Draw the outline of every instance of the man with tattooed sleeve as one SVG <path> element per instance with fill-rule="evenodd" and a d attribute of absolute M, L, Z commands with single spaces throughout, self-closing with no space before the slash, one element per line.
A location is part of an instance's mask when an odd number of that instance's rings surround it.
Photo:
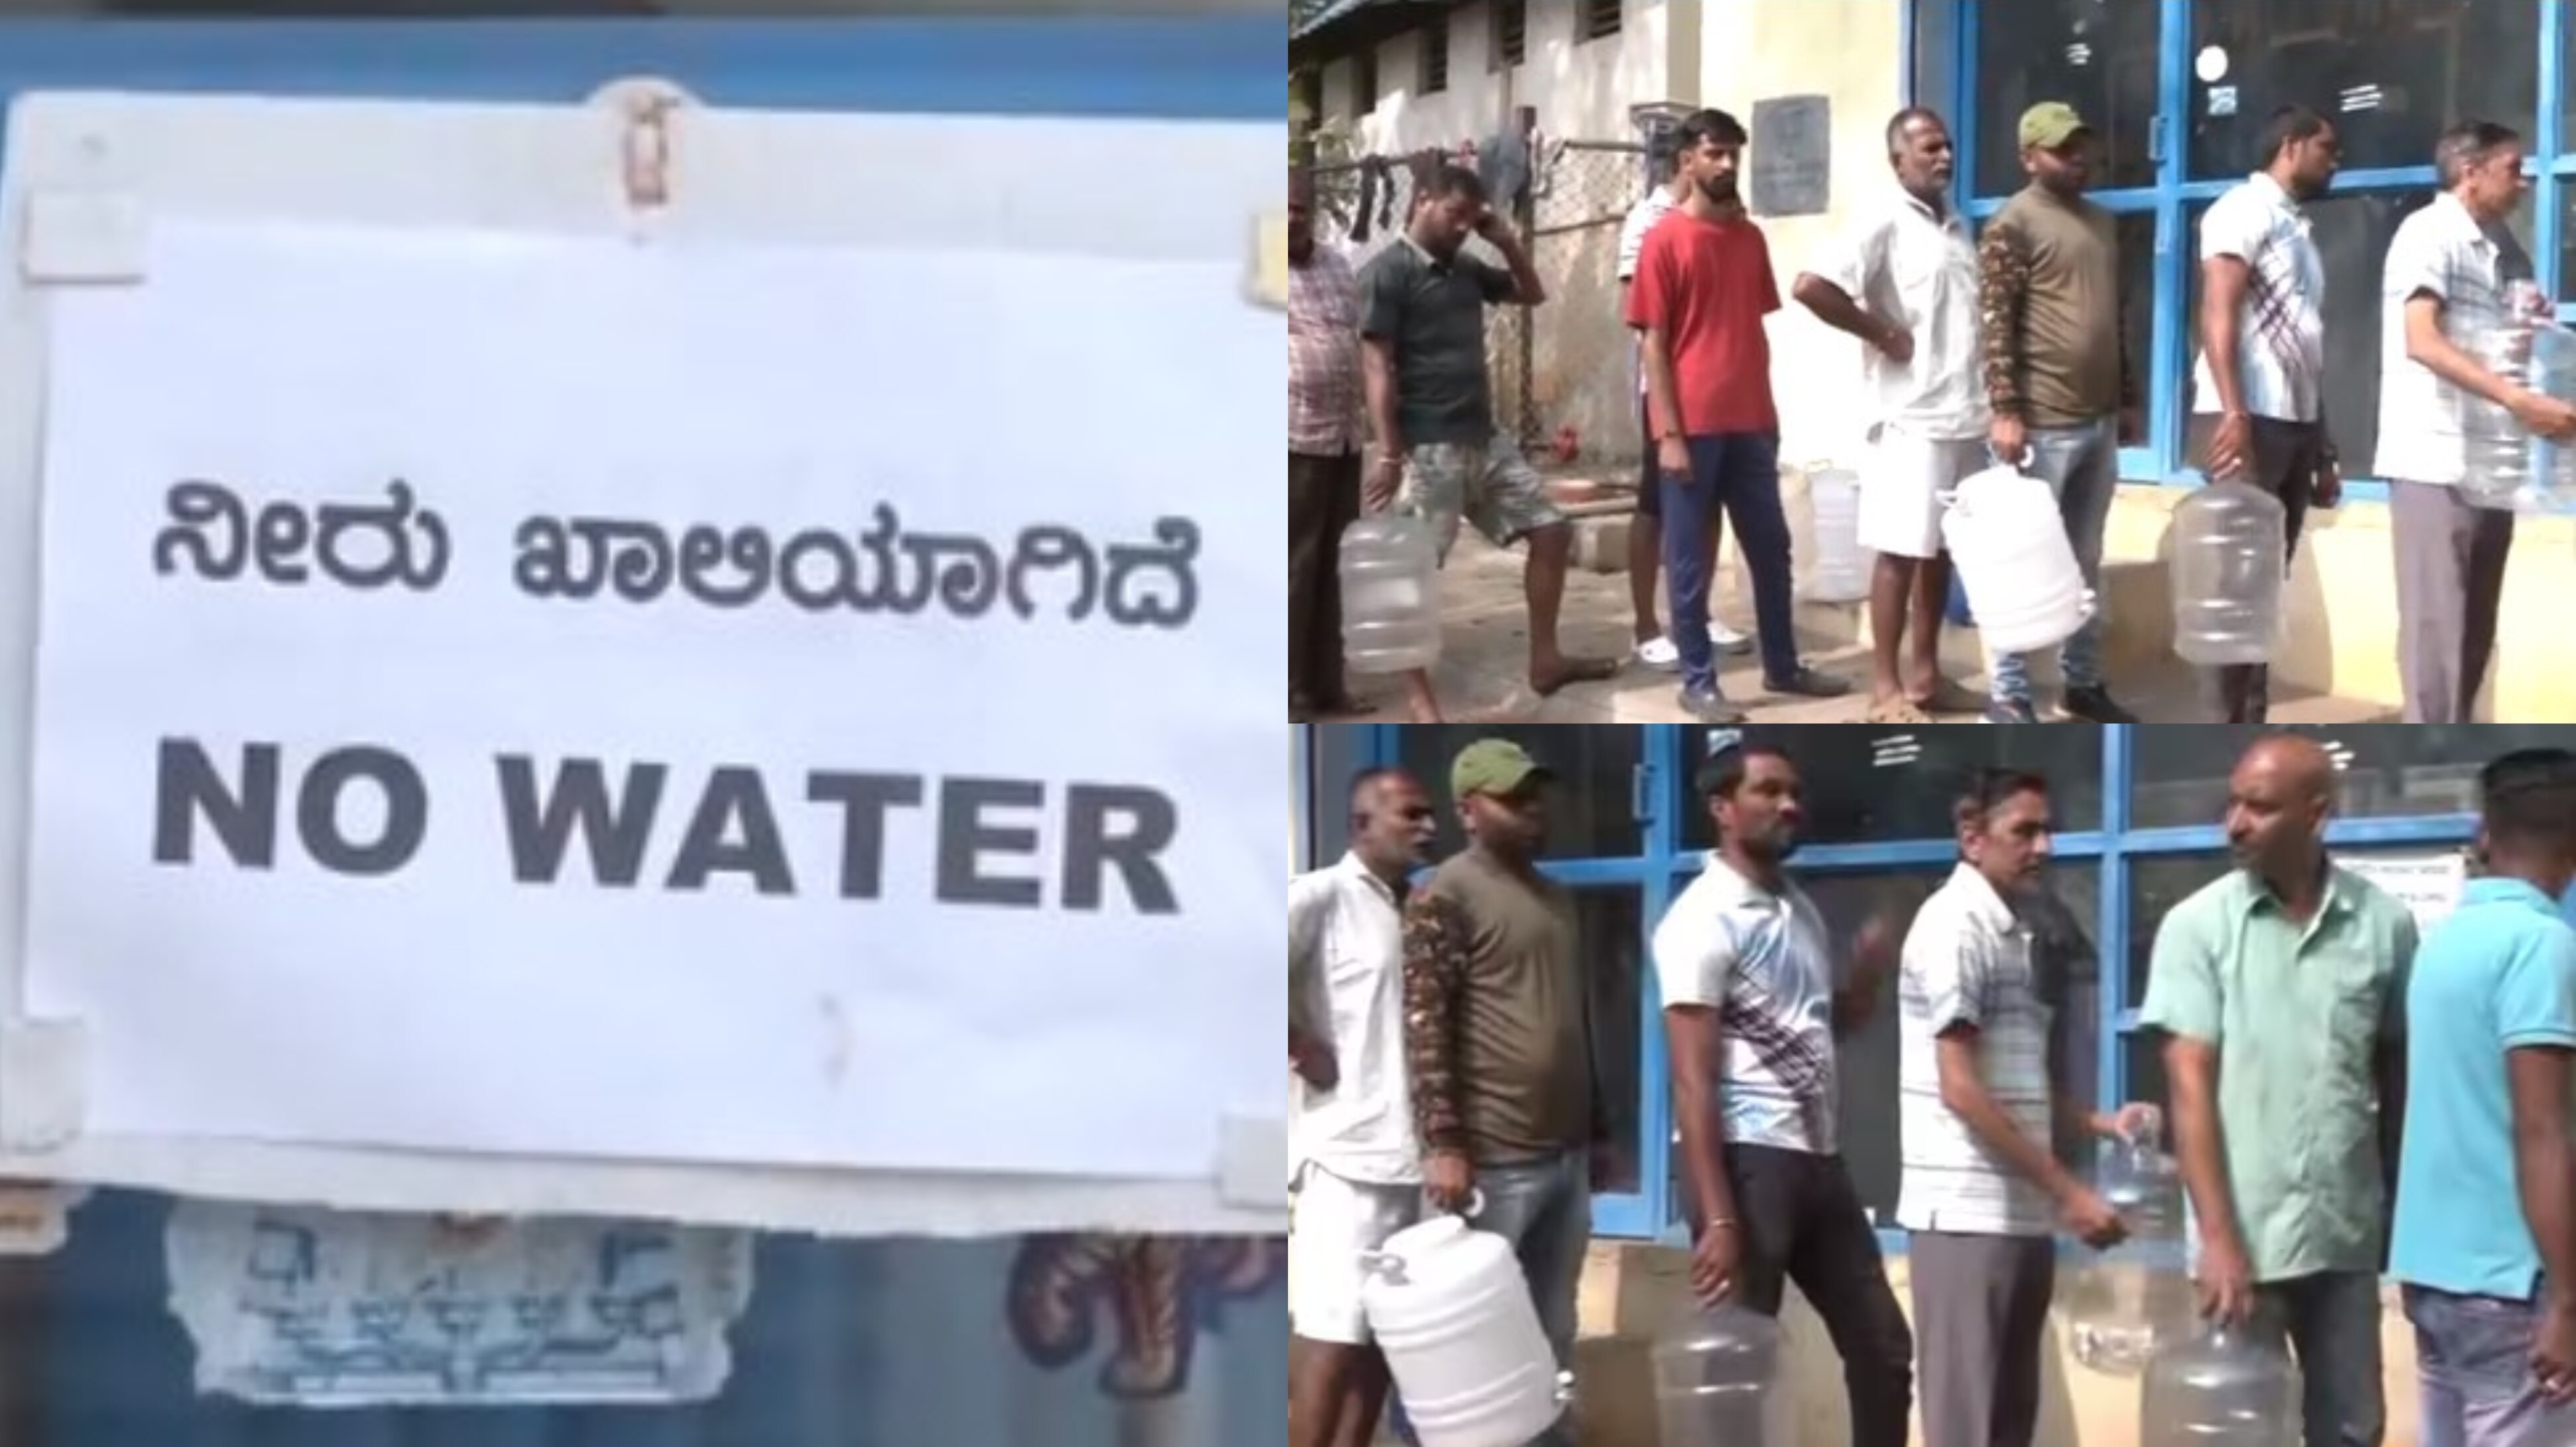
<path fill-rule="evenodd" d="M 1587 981 L 1571 893 L 1535 867 L 1545 833 L 1545 792 L 1551 775 L 1514 742 L 1487 738 L 1468 745 L 1452 762 L 1451 788 L 1470 846 L 1438 868 L 1407 904 L 1404 928 L 1405 1039 L 1412 1106 L 1425 1157 L 1426 1193 L 1433 1208 L 1467 1213 L 1471 1225 L 1511 1241 L 1561 1371 L 1572 1370 L 1577 1279 L 1589 1241 L 1592 1147 L 1605 1140 L 1589 1030 Z M 1562 1423 L 1538 1441 L 1546 1447 L 1568 1443 Z"/>
<path fill-rule="evenodd" d="M 2137 381 L 2128 363 L 2115 226 L 2109 213 L 2084 198 L 2095 135 L 2073 108 L 2057 101 L 2031 106 L 2019 120 L 2018 139 L 2030 183 L 1989 220 L 1979 240 L 1980 310 L 1992 449 L 1997 457 L 2051 484 L 2086 584 L 2098 592 L 2106 525 L 2118 480 L 2118 447 L 2142 439 Z M 2068 720 L 2099 723 L 2135 722 L 2110 696 L 2101 673 L 2102 615 L 2098 612 L 2061 647 L 2062 713 Z M 2026 659 L 2013 654 L 1991 658 L 1989 723 L 2037 722 Z"/>

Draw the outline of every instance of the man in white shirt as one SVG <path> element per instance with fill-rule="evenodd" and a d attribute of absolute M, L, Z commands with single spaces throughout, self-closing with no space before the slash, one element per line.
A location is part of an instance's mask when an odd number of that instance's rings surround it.
<path fill-rule="evenodd" d="M 1656 591 L 1661 545 L 1661 491 L 1652 426 L 1646 410 L 1645 376 L 1641 356 L 1632 353 L 1639 401 L 1640 471 L 1637 502 L 1628 542 L 1628 568 L 1635 618 L 1635 656 L 1641 664 L 1664 673 L 1679 670 L 1679 651 L 1658 622 Z M 1619 316 L 1626 317 L 1626 289 L 1633 280 L 1646 234 L 1684 199 L 1689 184 L 1679 173 L 1676 151 L 1668 135 L 1649 144 L 1649 155 L 1657 175 L 1665 178 L 1630 209 L 1621 227 L 1615 275 L 1620 286 Z M 1738 655 L 1751 651 L 1752 638 L 1728 627 L 1712 613 L 1708 631 L 1712 645 L 1719 653 Z M 1707 572 L 1713 576 L 1723 533 L 1721 522 L 1709 530 Z"/>
<path fill-rule="evenodd" d="M 2576 408 L 2496 375 L 2469 350 L 2507 320 L 2506 287 L 2533 279 L 2531 263 L 2505 227 L 2528 185 L 2520 172 L 2526 148 L 2516 131 L 2491 122 L 2469 122 L 2446 131 L 2435 149 L 2442 194 L 2400 224 L 2387 252 L 2382 281 L 2381 397 L 2375 474 L 2389 481 L 2400 616 L 2399 656 L 2408 723 L 2458 723 L 2470 719 L 2492 657 L 2515 515 L 2505 508 L 2476 506 L 2463 492 L 2471 435 L 2576 439 Z"/>
<path fill-rule="evenodd" d="M 2117 1116 L 2083 1112 L 2053 1087 L 2062 1066 L 2055 1014 L 2064 996 L 2061 964 L 2040 946 L 2035 923 L 2052 842 L 2047 784 L 2034 774 L 1988 769 L 1977 774 L 1953 810 L 1961 862 L 1917 914 L 1903 947 L 1899 989 L 1903 1177 L 1896 1219 L 1911 1232 L 1910 1275 L 1920 1342 L 1924 1447 L 2030 1447 L 2040 1394 L 2042 1336 L 2054 1287 L 2056 1226 L 2097 1248 L 2116 1244 L 2126 1229 L 2111 1207 L 2057 1160 L 2053 1142 L 2062 1117 L 2068 1134 L 2117 1135 L 2123 1128 L 2152 1128 L 2153 1107 L 2131 1106 Z"/>
<path fill-rule="evenodd" d="M 1402 1051 L 1402 904 L 1410 871 L 1428 861 L 1437 830 L 1436 814 L 1419 783 L 1401 770 L 1381 769 L 1361 774 L 1351 787 L 1350 851 L 1328 868 L 1300 875 L 1289 883 L 1289 1047 L 1299 1091 L 1290 1163 L 1294 1198 L 1288 1272 L 1292 1332 L 1303 1344 L 1291 1398 L 1292 1447 L 1363 1447 L 1372 1440 L 1389 1385 L 1383 1361 L 1373 1348 L 1360 1305 L 1361 1257 L 1419 1216 L 1422 1178 Z"/>
<path fill-rule="evenodd" d="M 2194 376 L 2195 405 L 2190 448 L 2207 478 L 2242 482 L 2276 497 L 2286 509 L 2286 549 L 2292 554 L 2308 507 L 2332 508 L 2341 497 L 2337 455 L 2326 425 L 2323 400 L 2325 267 L 2301 204 L 2325 193 L 2339 167 L 2339 142 L 2330 121 L 2303 106 L 2284 106 L 2274 113 L 2265 132 L 2262 169 L 2215 201 L 2200 221 L 2203 351 Z M 2269 666 L 2252 663 L 2203 669 L 2202 698 L 2207 722 L 2260 724 L 2268 721 Z"/>
<path fill-rule="evenodd" d="M 1984 466 L 1990 415 L 1980 371 L 1978 260 L 1968 225 L 1948 204 L 1955 150 L 1945 122 L 1929 109 L 1908 108 L 1889 121 L 1886 140 L 1897 185 L 1793 283 L 1792 295 L 1825 323 L 1861 339 L 1872 402 L 1873 445 L 1862 484 L 1858 542 L 1877 553 L 1870 598 L 1874 677 L 1870 723 L 1924 724 L 1934 711 L 1974 711 L 1980 704 L 1940 677 L 1938 647 L 1951 575 L 1940 532 L 1941 494 Z M 1913 647 L 1901 670 L 1898 656 L 1910 613 Z"/>
<path fill-rule="evenodd" d="M 1707 760 L 1698 782 L 1722 841 L 1701 875 L 1677 898 L 1655 931 L 1651 951 L 1661 991 L 1681 1137 L 1686 1215 L 1695 1239 L 1691 1287 L 1704 1302 L 1733 1296 L 1754 1311 L 1775 1316 L 1791 1280 L 1822 1317 L 1844 1360 L 1853 1447 L 1904 1447 L 1908 1434 L 1914 1341 L 1887 1278 L 1873 1225 L 1839 1151 L 1837 1038 L 1864 1025 L 1893 960 L 1896 930 L 1875 918 L 1861 932 L 1850 977 L 1837 978 L 1827 926 L 1813 901 L 1784 874 L 1801 819 L 1798 770 L 1779 750 L 1754 744 L 1726 747 Z"/>

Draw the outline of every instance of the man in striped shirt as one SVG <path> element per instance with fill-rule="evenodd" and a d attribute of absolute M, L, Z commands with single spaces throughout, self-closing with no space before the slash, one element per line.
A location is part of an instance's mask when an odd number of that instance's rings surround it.
<path fill-rule="evenodd" d="M 1829 929 L 1813 901 L 1784 873 L 1801 818 L 1798 770 L 1778 749 L 1742 743 L 1712 754 L 1697 780 L 1722 844 L 1658 925 L 1650 948 L 1661 991 L 1681 1137 L 1686 1211 L 1694 1236 L 1691 1287 L 1704 1302 L 1734 1296 L 1754 1311 L 1775 1316 L 1792 1281 L 1823 1319 L 1844 1362 L 1853 1447 L 1904 1447 L 1908 1437 L 1913 1339 L 1889 1283 L 1872 1222 L 1839 1149 L 1837 1039 L 1864 1025 L 1893 960 L 1895 929 L 1874 918 L 1860 932 L 1849 974 L 1835 970 Z"/>
<path fill-rule="evenodd" d="M 2118 1243 L 2126 1229 L 2112 1208 L 2059 1161 L 2051 1143 L 2061 1114 L 2084 1133 L 2105 1136 L 2152 1126 L 2152 1106 L 2128 1106 L 2119 1116 L 2084 1112 L 2052 1086 L 2061 1061 L 2055 1020 L 2065 984 L 2034 929 L 2051 849 L 2050 805 L 2046 781 L 2035 774 L 1988 770 L 1978 774 L 1953 809 L 1961 862 L 1918 913 L 1903 946 L 1899 978 L 1903 1174 L 1897 1217 L 1909 1232 L 1926 1447 L 2027 1447 L 2034 1435 L 2041 1380 L 2041 1338 L 2053 1290 L 2057 1225 L 2097 1249 Z"/>
<path fill-rule="evenodd" d="M 2324 194 L 2340 164 L 2336 133 L 2328 120 L 2302 106 L 2276 110 L 2266 132 L 2263 169 L 2213 203 L 2200 224 L 2203 353 L 2196 374 L 2192 448 L 2206 477 L 2243 482 L 2277 497 L 2286 509 L 2286 546 L 2293 551 L 2308 507 L 2332 508 L 2341 496 L 2337 456 L 2326 426 L 2323 403 L 2325 267 L 2300 204 Z M 2269 709 L 2268 665 L 2225 665 L 2203 671 L 2203 704 L 2209 722 L 2264 723 Z"/>
<path fill-rule="evenodd" d="M 1360 512 L 1362 419 L 1358 289 L 1354 270 L 1341 252 L 1319 242 L 1314 229 L 1315 188 L 1312 172 L 1298 167 L 1289 176 L 1288 408 L 1289 554 L 1290 573 L 1289 710 L 1291 721 L 1304 722 L 1316 714 L 1364 711 L 1346 692 L 1338 561 L 1338 538 Z"/>
<path fill-rule="evenodd" d="M 2471 437 L 2517 439 L 2526 432 L 2561 440 L 2576 438 L 2576 408 L 2497 374 L 2473 350 L 2506 321 L 2506 287 L 2533 279 L 2532 263 L 2511 236 L 2507 222 L 2529 185 L 2520 172 L 2525 148 L 2517 132 L 2492 122 L 2469 122 L 2446 131 L 2435 149 L 2442 194 L 2400 224 L 2386 254 L 2382 284 L 2381 384 L 2376 475 L 2389 480 L 2400 621 L 2399 662 L 2406 699 L 2405 722 L 2448 724 L 2469 720 L 2492 658 L 2515 514 L 2506 507 L 2482 506 L 2465 494 Z"/>

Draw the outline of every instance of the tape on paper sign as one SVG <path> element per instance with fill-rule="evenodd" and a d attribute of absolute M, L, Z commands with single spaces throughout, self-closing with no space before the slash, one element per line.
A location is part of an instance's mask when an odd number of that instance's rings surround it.
<path fill-rule="evenodd" d="M 21 271 L 30 284 L 91 284 L 140 282 L 145 277 L 149 239 L 148 217 L 141 198 L 131 193 L 52 191 L 29 196 L 21 254 Z"/>
<path fill-rule="evenodd" d="M 0 1026 L 0 1146 L 12 1152 L 42 1152 L 61 1148 L 80 1134 L 85 1112 L 83 1086 L 86 1068 L 86 1031 L 78 1021 L 23 1020 Z"/>
<path fill-rule="evenodd" d="M 1266 1210 L 1282 1210 L 1287 1173 L 1288 1148 L 1286 1119 L 1229 1115 L 1220 1123 L 1219 1195 L 1226 1205 Z"/>

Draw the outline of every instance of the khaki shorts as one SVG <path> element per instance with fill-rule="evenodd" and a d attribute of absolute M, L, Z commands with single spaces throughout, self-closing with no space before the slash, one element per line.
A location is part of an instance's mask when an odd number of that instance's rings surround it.
<path fill-rule="evenodd" d="M 1433 523 L 1442 559 L 1454 543 L 1462 517 L 1497 547 L 1509 545 L 1532 531 L 1565 522 L 1565 515 L 1548 499 L 1541 480 L 1510 436 L 1497 432 L 1481 447 L 1452 443 L 1420 443 L 1407 452 L 1404 478 L 1393 508 L 1398 512 L 1423 518 Z"/>

